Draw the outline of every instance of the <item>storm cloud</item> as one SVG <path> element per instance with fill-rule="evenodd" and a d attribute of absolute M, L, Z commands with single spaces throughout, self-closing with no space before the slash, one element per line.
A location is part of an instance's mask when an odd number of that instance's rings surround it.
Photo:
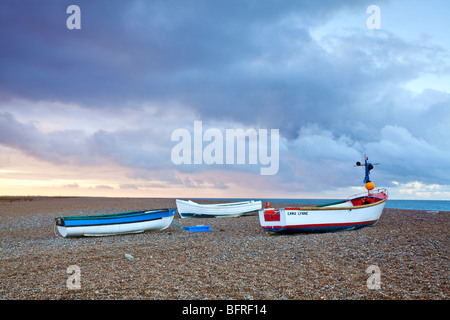
<path fill-rule="evenodd" d="M 133 170 L 136 177 L 156 176 L 160 179 L 185 184 L 187 188 L 206 185 L 225 190 L 234 180 L 220 181 L 213 175 L 215 170 L 254 174 L 258 171 L 253 166 L 175 166 L 170 160 L 171 132 L 178 128 L 191 128 L 194 120 L 202 120 L 205 125 L 223 130 L 227 128 L 280 129 L 280 171 L 270 182 L 279 190 L 319 190 L 352 186 L 362 173 L 350 166 L 366 153 L 382 164 L 377 170 L 379 184 L 422 182 L 428 184 L 450 185 L 450 175 L 446 169 L 450 164 L 450 93 L 429 88 L 417 94 L 404 85 L 424 75 L 445 76 L 450 75 L 450 56 L 447 50 L 429 38 L 411 39 L 387 30 L 370 30 L 365 27 L 366 9 L 372 1 L 156 1 L 5 1 L 0 4 L 0 65 L 0 144 L 54 164 L 101 165 L 110 161 Z M 343 12 L 361 16 L 361 26 L 333 30 L 319 37 L 312 32 Z M 66 7 L 75 3 L 81 7 L 81 30 L 68 30 Z M 202 178 L 176 176 L 203 173 Z M 379 6 L 387 8 L 389 1 L 377 1 Z M 121 184 L 127 190 L 136 185 L 126 182 Z"/>

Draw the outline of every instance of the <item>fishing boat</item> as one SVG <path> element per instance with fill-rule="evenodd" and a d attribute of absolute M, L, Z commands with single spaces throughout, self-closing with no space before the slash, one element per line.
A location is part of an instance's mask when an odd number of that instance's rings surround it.
<path fill-rule="evenodd" d="M 350 196 L 348 199 L 337 202 L 311 207 L 293 207 L 277 209 L 270 208 L 266 202 L 266 208 L 259 210 L 259 218 L 262 228 L 268 232 L 279 233 L 316 232 L 327 232 L 358 229 L 376 224 L 380 218 L 386 202 L 388 198 L 388 193 L 386 189 L 382 188 L 374 190 L 374 185 L 369 178 L 369 173 L 374 164 L 369 163 L 366 156 L 365 164 L 366 174 L 364 179 L 367 191 L 361 194 Z M 358 161 L 356 166 L 363 166 Z"/>
<path fill-rule="evenodd" d="M 230 203 L 210 204 L 200 204 L 190 200 L 181 200 L 177 199 L 176 203 L 179 215 L 183 218 L 192 217 L 234 217 L 258 212 L 262 207 L 262 202 L 252 200 L 248 201 L 234 202 Z"/>
<path fill-rule="evenodd" d="M 66 237 L 97 236 L 103 236 L 143 232 L 149 230 L 163 230 L 171 225 L 176 209 L 174 208 L 168 208 L 166 209 L 159 209 L 143 211 L 136 211 L 112 214 L 85 216 L 73 216 L 59 217 L 55 218 L 55 226 L 61 236 Z"/>

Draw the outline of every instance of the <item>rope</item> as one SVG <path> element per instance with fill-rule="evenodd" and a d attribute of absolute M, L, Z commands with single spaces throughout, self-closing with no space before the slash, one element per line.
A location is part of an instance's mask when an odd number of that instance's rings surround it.
<path fill-rule="evenodd" d="M 187 229 L 183 226 L 179 224 L 175 221 L 175 216 L 174 219 L 172 221 L 174 228 L 177 229 L 185 230 Z M 179 215 L 178 209 L 176 212 L 179 217 L 181 218 L 180 213 Z"/>
<path fill-rule="evenodd" d="M 173 227 L 174 225 L 175 229 L 180 229 L 185 230 L 187 229 L 183 226 L 177 223 L 176 222 L 174 218 L 173 223 Z"/>
<path fill-rule="evenodd" d="M 187 228 L 189 227 L 183 226 L 181 225 L 176 222 L 175 219 L 172 220 L 173 226 L 176 230 L 177 229 L 185 230 L 193 232 L 197 232 L 196 231 L 192 231 Z M 194 226 L 190 228 L 198 227 L 200 226 Z M 180 214 L 179 214 L 177 210 L 177 213 L 180 217 L 181 218 Z"/>

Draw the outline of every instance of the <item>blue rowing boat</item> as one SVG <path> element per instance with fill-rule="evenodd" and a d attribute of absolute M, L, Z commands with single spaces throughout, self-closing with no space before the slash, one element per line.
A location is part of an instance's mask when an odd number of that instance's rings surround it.
<path fill-rule="evenodd" d="M 87 216 L 73 216 L 59 217 L 55 218 L 55 225 L 60 235 L 64 237 L 97 236 L 102 236 L 132 233 L 138 233 L 150 230 L 163 230 L 170 226 L 176 210 L 175 208 L 167 208 L 165 209 L 160 209 L 141 211 L 134 211 L 122 213 Z"/>

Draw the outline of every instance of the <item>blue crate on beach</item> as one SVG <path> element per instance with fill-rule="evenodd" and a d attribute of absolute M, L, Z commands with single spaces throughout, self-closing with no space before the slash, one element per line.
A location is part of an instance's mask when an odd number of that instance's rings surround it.
<path fill-rule="evenodd" d="M 210 226 L 203 225 L 200 225 L 196 226 L 184 227 L 185 229 L 191 232 L 210 232 Z"/>

